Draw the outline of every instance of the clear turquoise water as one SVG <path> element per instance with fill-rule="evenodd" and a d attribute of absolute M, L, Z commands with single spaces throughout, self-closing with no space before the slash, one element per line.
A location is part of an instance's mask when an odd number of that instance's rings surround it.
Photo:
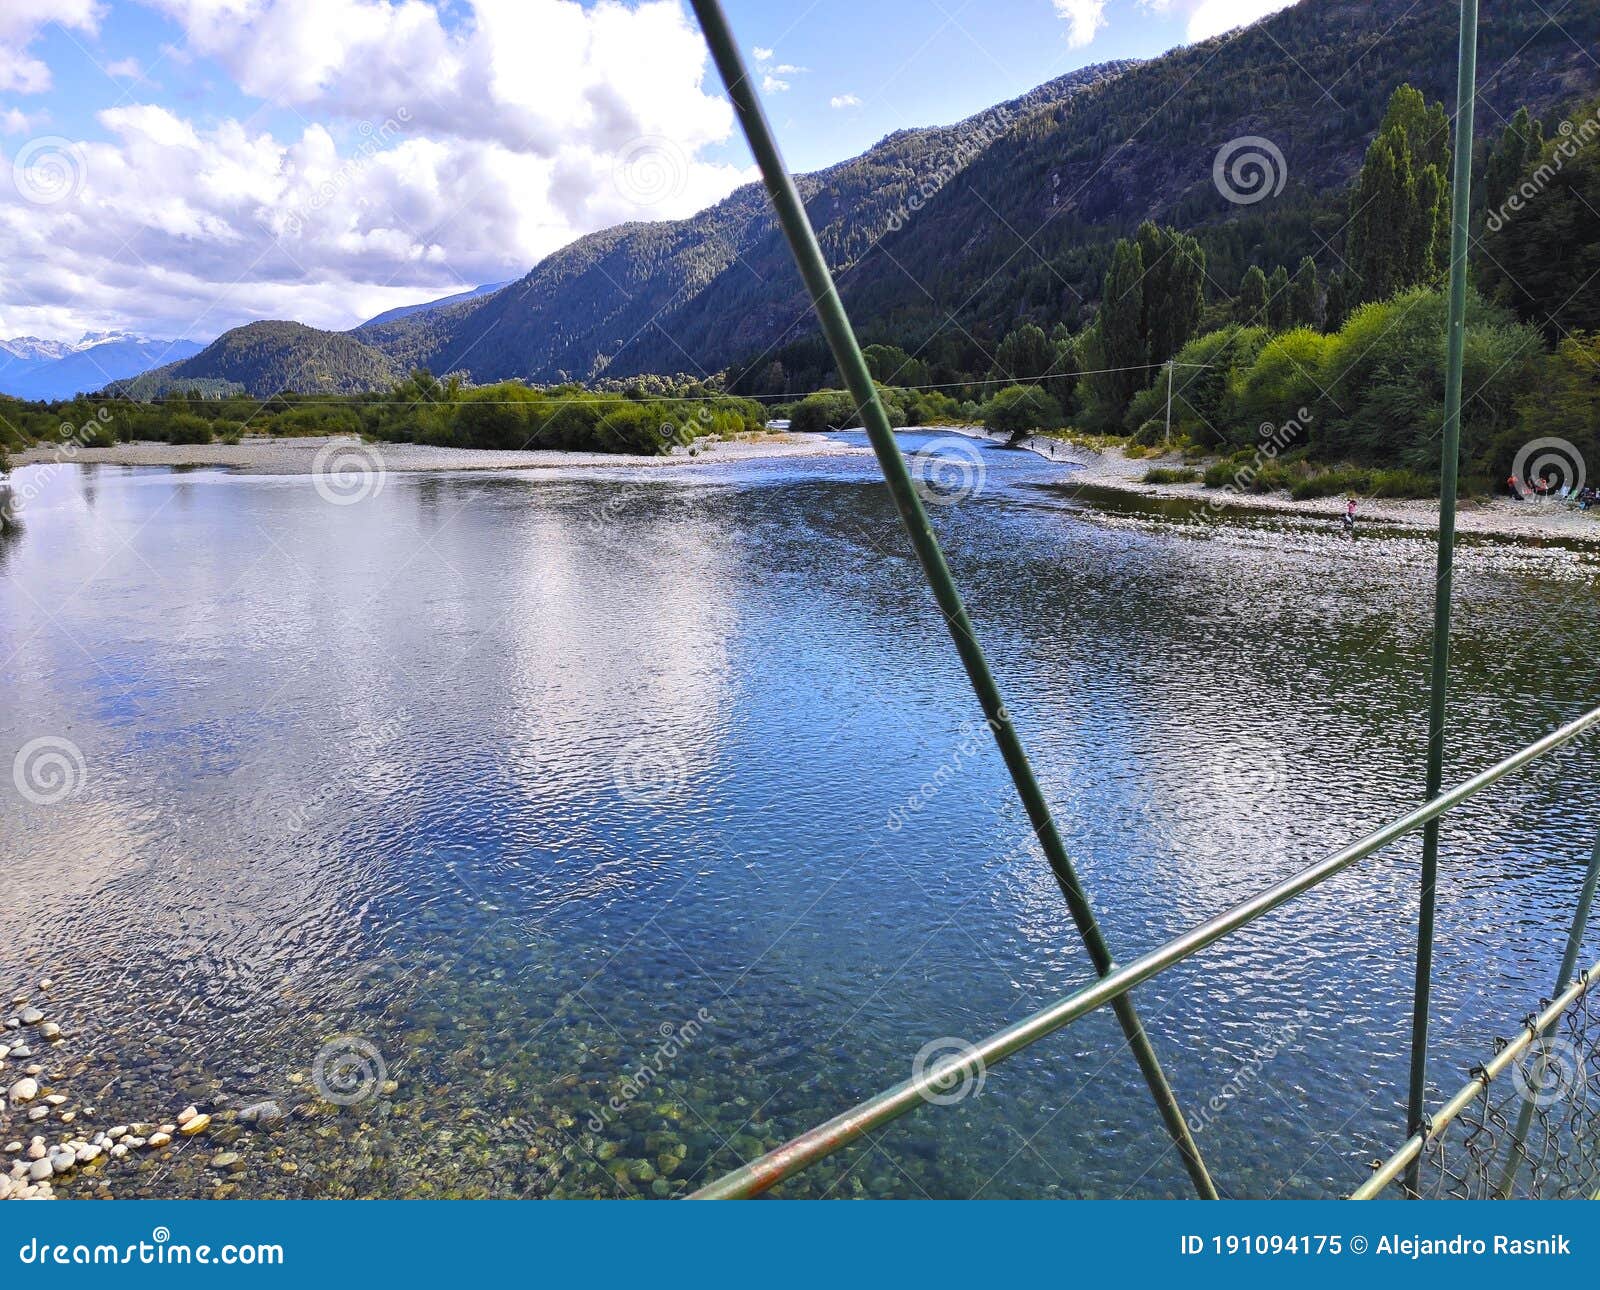
<path fill-rule="evenodd" d="M 869 458 L 828 458 L 698 468 L 392 476 L 360 505 L 330 506 L 305 478 L 75 467 L 47 479 L 0 550 L 0 755 L 50 735 L 82 751 L 83 782 L 61 803 L 31 803 L 0 779 L 0 989 L 53 977 L 51 1011 L 68 1030 L 48 1072 L 104 1123 L 162 1118 L 196 1097 L 219 1109 L 273 1096 L 298 1113 L 275 1134 L 221 1128 L 244 1164 L 227 1182 L 239 1195 L 674 1195 L 907 1074 L 925 1043 L 978 1038 L 1085 982 L 1085 959 L 1003 774 Z M 1414 804 L 1421 780 L 1432 548 L 1425 539 L 1371 528 L 1349 543 L 1331 521 L 1215 522 L 1084 502 L 1062 466 L 985 447 L 983 488 L 937 516 L 942 538 L 1113 946 L 1127 958 Z M 1400 1137 L 1415 903 L 1415 843 L 1357 869 L 1139 991 L 1138 1001 L 1224 1191 L 1241 1196 L 1346 1192 Z M 924 1110 L 787 1186 L 788 1195 L 1182 1195 L 1185 1185 L 1112 1022 L 1095 1016 L 993 1070 L 972 1097 Z M 1583 743 L 1457 815 L 1446 829 L 1435 1074 L 1451 1090 L 1549 987 L 1595 818 L 1596 747 Z M 1461 778 L 1598 701 L 1596 563 L 1572 550 L 1472 544 L 1461 551 L 1450 778 Z M 156 1195 L 210 1194 L 218 1180 L 199 1147 L 65 1188 Z M 358 1038 L 394 1084 L 342 1109 L 314 1096 L 316 1055 L 338 1035 Z"/>

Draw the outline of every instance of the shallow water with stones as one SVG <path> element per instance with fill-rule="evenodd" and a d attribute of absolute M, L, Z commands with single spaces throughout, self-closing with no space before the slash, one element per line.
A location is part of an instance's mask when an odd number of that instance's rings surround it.
<path fill-rule="evenodd" d="M 391 476 L 359 505 L 330 505 L 305 478 L 77 466 L 32 480 L 20 528 L 0 541 L 0 752 L 7 767 L 30 740 L 66 738 L 83 757 L 75 792 L 41 805 L 0 779 L 0 995 L 30 994 L 65 1030 L 41 1061 L 89 1125 L 166 1119 L 191 1101 L 221 1113 L 206 1138 L 80 1171 L 57 1192 L 93 1196 L 675 1196 L 908 1073 L 925 1045 L 981 1037 L 1085 982 L 1085 961 L 868 458 L 822 458 L 704 467 Z M 1191 510 L 1099 505 L 1073 493 L 1069 469 L 1028 454 L 908 433 L 906 448 L 944 454 L 976 493 L 935 511 L 939 532 L 1113 947 L 1125 960 L 1413 805 L 1421 788 L 1433 548 L 1418 535 L 1281 516 L 1220 524 Z M 1400 1139 L 1415 905 L 1415 841 L 1388 851 L 1138 991 L 1138 1003 L 1225 1193 L 1324 1196 L 1348 1191 Z M 994 1069 L 954 1105 L 930 1106 L 787 1184 L 786 1195 L 1167 1196 L 1186 1186 L 1112 1022 L 1096 1015 Z M 1434 1076 L 1451 1090 L 1549 987 L 1593 830 L 1597 747 L 1588 741 L 1474 801 L 1445 827 Z M 1461 549 L 1449 779 L 1458 779 L 1600 701 L 1595 559 L 1570 549 L 1475 542 Z M 291 1115 L 271 1133 L 229 1122 L 225 1112 L 271 1097 Z M 348 1106 L 319 1093 L 330 1059 L 352 1083 Z M 221 1145 L 240 1157 L 225 1173 L 209 1167 Z"/>

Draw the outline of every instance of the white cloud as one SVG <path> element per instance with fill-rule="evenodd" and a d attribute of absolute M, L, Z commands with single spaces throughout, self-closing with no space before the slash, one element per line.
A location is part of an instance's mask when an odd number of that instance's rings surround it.
<path fill-rule="evenodd" d="M 791 75 L 804 73 L 808 71 L 806 67 L 789 64 L 779 64 L 772 69 L 773 73 L 777 75 Z"/>
<path fill-rule="evenodd" d="M 46 114 L 27 114 L 16 108 L 0 109 L 0 132 L 9 135 L 23 134 L 34 130 L 46 120 Z"/>
<path fill-rule="evenodd" d="M 1140 0 L 1140 7 L 1151 12 L 1166 13 L 1176 8 L 1187 14 L 1186 38 L 1191 41 L 1200 41 L 1252 23 L 1291 6 L 1297 0 Z"/>
<path fill-rule="evenodd" d="M 791 88 L 790 83 L 769 74 L 764 76 L 762 84 L 763 92 L 770 94 L 785 92 Z"/>
<path fill-rule="evenodd" d="M 759 63 L 765 63 L 769 61 L 773 58 L 775 51 L 771 48 L 755 46 L 752 51 L 755 60 Z"/>
<path fill-rule="evenodd" d="M 28 54 L 28 48 L 46 25 L 53 23 L 67 29 L 92 34 L 96 31 L 103 9 L 95 0 L 4 0 L 0 5 L 0 90 L 26 94 L 43 93 L 51 87 L 52 80 L 49 68 L 40 60 Z"/>
<path fill-rule="evenodd" d="M 151 0 L 182 22 L 184 51 L 219 64 L 248 95 L 291 106 L 313 123 L 282 136 L 234 119 L 186 118 L 180 105 L 123 104 L 98 114 L 105 137 L 61 142 L 72 189 L 64 200 L 43 200 L 12 181 L 13 158 L 36 141 L 0 146 L 0 306 L 12 328 L 53 337 L 111 325 L 205 339 L 253 317 L 288 317 L 323 326 L 347 326 L 377 310 L 520 273 L 581 234 L 632 219 L 682 217 L 721 198 L 753 173 L 702 155 L 731 134 L 733 115 L 709 78 L 704 44 L 675 0 L 628 7 L 606 0 L 588 9 L 567 0 L 477 0 L 469 22 L 449 30 L 434 5 L 418 0 Z M 646 205 L 622 166 L 658 164 Z"/>
<path fill-rule="evenodd" d="M 106 74 L 114 78 L 129 79 L 139 79 L 142 75 L 142 69 L 138 59 L 130 57 L 114 61 L 106 65 L 105 70 Z"/>
<path fill-rule="evenodd" d="M 1079 48 L 1089 45 L 1095 37 L 1108 23 L 1105 14 L 1106 0 L 1052 0 L 1056 13 L 1067 25 L 1067 42 L 1070 48 Z"/>
<path fill-rule="evenodd" d="M 862 101 L 854 93 L 847 93 L 835 96 L 830 99 L 830 107 L 834 109 L 843 109 L 861 106 Z"/>
<path fill-rule="evenodd" d="M 1199 41 L 1257 21 L 1290 6 L 1297 0 L 1201 0 L 1190 16 L 1187 32 L 1189 39 Z"/>

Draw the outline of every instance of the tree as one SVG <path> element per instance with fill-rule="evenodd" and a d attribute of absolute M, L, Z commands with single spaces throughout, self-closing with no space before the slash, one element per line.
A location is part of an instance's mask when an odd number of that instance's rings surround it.
<path fill-rule="evenodd" d="M 897 386 L 921 386 L 929 383 L 929 372 L 926 364 L 919 359 L 912 357 L 899 347 L 890 345 L 869 345 L 862 352 L 874 381 Z"/>
<path fill-rule="evenodd" d="M 1322 294 L 1317 267 L 1312 258 L 1308 256 L 1302 259 L 1294 277 L 1291 289 L 1290 315 L 1293 324 L 1316 329 L 1322 325 Z"/>
<path fill-rule="evenodd" d="M 984 409 L 984 426 L 992 431 L 1014 435 L 1037 430 L 1055 429 L 1062 424 L 1063 416 L 1061 408 L 1057 401 L 1037 385 L 1016 385 L 1000 390 Z"/>
<path fill-rule="evenodd" d="M 1490 151 L 1483 168 L 1483 178 L 1478 190 L 1483 207 L 1492 212 L 1500 208 L 1514 190 L 1528 166 L 1542 153 L 1544 145 L 1544 130 L 1542 122 L 1532 116 L 1525 106 L 1520 108 Z"/>
<path fill-rule="evenodd" d="M 1324 331 L 1331 333 L 1339 330 L 1347 319 L 1350 309 L 1348 292 L 1344 275 L 1336 274 L 1330 276 L 1327 287 L 1322 324 Z"/>
<path fill-rule="evenodd" d="M 1268 305 L 1270 292 L 1267 277 L 1259 266 L 1252 265 L 1245 273 L 1236 302 L 1238 322 L 1246 326 L 1263 325 L 1267 320 Z"/>
<path fill-rule="evenodd" d="M 1042 329 L 1029 322 L 1010 332 L 997 349 L 993 375 L 1015 381 L 1031 381 L 1044 377 L 1054 366 L 1056 350 Z"/>
<path fill-rule="evenodd" d="M 1206 254 L 1194 238 L 1147 221 L 1138 229 L 1137 240 L 1144 269 L 1142 326 L 1146 340 L 1147 361 L 1160 364 L 1173 356 L 1194 333 L 1202 311 L 1206 263 Z"/>
<path fill-rule="evenodd" d="M 1118 421 L 1131 396 L 1148 381 L 1150 356 L 1145 326 L 1144 286 L 1145 268 L 1141 248 L 1137 243 L 1119 239 L 1114 249 L 1111 265 L 1105 277 L 1101 307 L 1097 325 L 1104 362 L 1106 380 L 1101 387 L 1107 396 L 1108 414 Z"/>
<path fill-rule="evenodd" d="M 1547 141 L 1541 154 L 1527 163 L 1503 205 L 1490 213 L 1483 240 L 1484 256 L 1479 267 L 1483 288 L 1525 320 L 1542 328 L 1549 340 L 1577 332 L 1600 332 L 1600 292 L 1594 285 L 1600 269 L 1600 125 L 1596 125 L 1599 100 L 1572 114 L 1583 123 Z"/>
<path fill-rule="evenodd" d="M 1269 327 L 1275 331 L 1285 330 L 1290 324 L 1292 312 L 1292 301 L 1288 271 L 1280 264 L 1268 280 L 1267 318 Z"/>
<path fill-rule="evenodd" d="M 1449 186 L 1444 176 L 1448 158 L 1449 130 L 1441 104 L 1427 109 L 1419 92 L 1405 85 L 1395 91 L 1377 136 L 1369 147 L 1352 196 L 1347 258 L 1357 279 L 1357 302 L 1384 300 L 1400 291 L 1437 282 L 1449 265 Z"/>

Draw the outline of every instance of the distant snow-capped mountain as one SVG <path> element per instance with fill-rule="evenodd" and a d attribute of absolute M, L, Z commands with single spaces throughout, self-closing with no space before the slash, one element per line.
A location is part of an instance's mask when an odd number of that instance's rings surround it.
<path fill-rule="evenodd" d="M 121 330 L 87 332 L 76 342 L 50 341 L 31 336 L 0 340 L 0 393 L 31 400 L 59 400 L 102 389 L 111 382 L 135 375 L 154 366 L 189 358 L 203 347 L 194 341 L 152 338 Z"/>

